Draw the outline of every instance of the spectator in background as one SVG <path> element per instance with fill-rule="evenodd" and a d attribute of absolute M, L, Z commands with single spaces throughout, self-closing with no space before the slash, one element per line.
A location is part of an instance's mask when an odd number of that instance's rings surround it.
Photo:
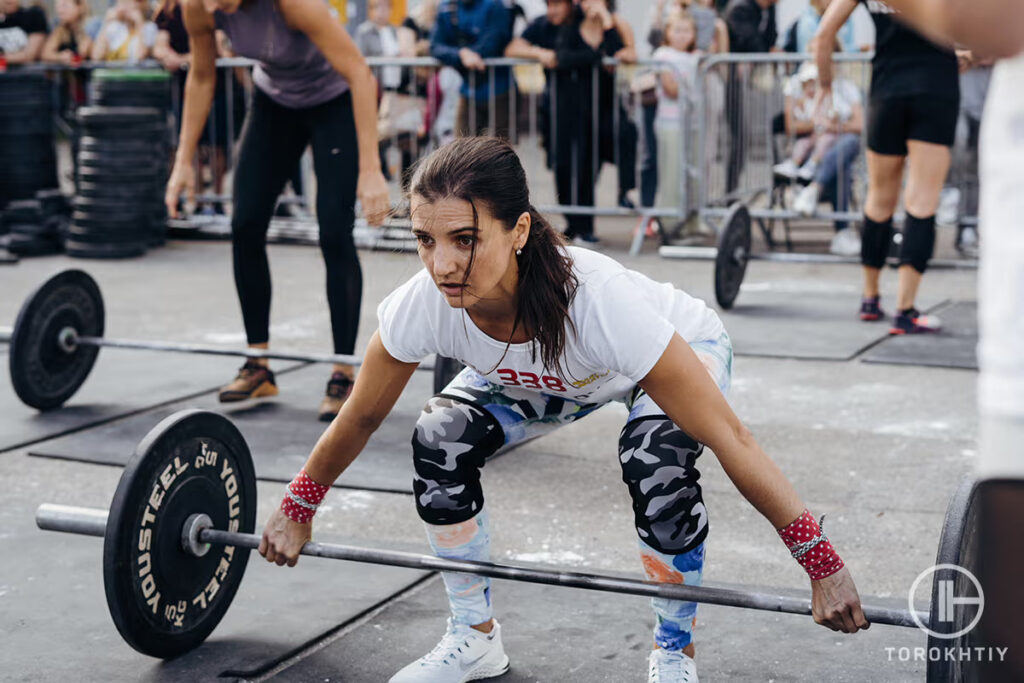
<path fill-rule="evenodd" d="M 671 14 L 664 26 L 663 43 L 653 54 L 652 59 L 669 64 L 673 68 L 662 68 L 658 80 L 658 100 L 655 130 L 659 148 L 658 167 L 659 188 L 657 193 L 660 206 L 677 207 L 682 206 L 681 190 L 686 182 L 687 189 L 691 191 L 685 160 L 681 158 L 683 147 L 683 137 L 690 130 L 689 121 L 684 116 L 696 84 L 699 55 L 697 45 L 699 31 L 695 16 L 685 11 L 678 11 Z"/>
<path fill-rule="evenodd" d="M 116 4 L 107 11 L 93 46 L 91 56 L 93 61 L 139 62 L 149 57 L 155 44 L 158 30 L 156 24 L 146 19 L 148 9 L 146 0 L 117 0 Z"/>
<path fill-rule="evenodd" d="M 458 136 L 488 134 L 504 138 L 509 137 L 509 105 L 511 74 L 507 67 L 497 67 L 489 74 L 483 59 L 501 57 L 511 38 L 512 16 L 501 0 L 445 0 L 440 7 L 436 26 L 431 39 L 431 55 L 446 65 L 456 68 L 464 79 L 460 92 L 456 129 Z"/>
<path fill-rule="evenodd" d="M 832 0 L 811 0 L 800 15 L 790 26 L 785 33 L 782 48 L 785 52 L 800 53 L 806 53 L 810 42 L 817 31 L 821 17 Z M 855 42 L 853 21 L 852 17 L 843 25 L 837 36 L 837 41 L 842 52 L 854 52 L 859 49 Z"/>
<path fill-rule="evenodd" d="M 41 57 L 42 61 L 69 65 L 78 63 L 90 54 L 92 41 L 84 28 L 88 12 L 87 0 L 57 0 L 55 8 L 58 19 L 58 24 L 44 42 Z"/>
<path fill-rule="evenodd" d="M 430 56 L 430 36 L 436 24 L 440 0 L 421 0 L 414 10 L 404 19 L 398 30 L 398 36 L 401 53 L 419 57 Z"/>
<path fill-rule="evenodd" d="M 559 33 L 573 15 L 573 0 L 547 0 L 545 14 L 534 19 L 524 30 L 521 35 L 512 39 L 505 51 L 505 57 L 535 59 L 545 70 L 545 84 L 538 108 L 538 127 L 546 156 L 548 168 L 553 168 L 554 156 L 553 144 L 556 137 L 553 120 L 551 116 L 551 105 L 554 96 L 552 90 L 556 81 L 557 55 L 555 51 Z"/>
<path fill-rule="evenodd" d="M 400 119 L 408 119 L 406 107 L 397 106 L 399 102 L 404 104 L 409 96 L 399 94 L 404 84 L 401 66 L 381 66 L 374 69 L 381 93 L 378 109 L 380 120 L 378 124 L 380 161 L 383 174 L 389 181 L 393 178 L 387 158 L 387 151 L 390 146 L 402 136 L 408 137 L 410 133 L 408 127 L 399 129 Z M 401 56 L 397 28 L 390 24 L 391 8 L 390 0 L 369 0 L 367 7 L 368 18 L 358 26 L 354 38 L 356 45 L 363 56 L 369 58 L 378 57 L 393 58 Z M 406 140 L 399 177 L 412 162 L 411 148 Z M 422 126 L 422 115 L 413 124 L 413 134 Z"/>
<path fill-rule="evenodd" d="M 954 245 L 963 256 L 977 258 L 979 249 L 979 235 L 975 225 L 965 225 L 963 217 L 977 217 L 979 209 L 978 152 L 981 123 L 993 69 L 993 60 L 971 60 L 966 65 L 961 57 L 960 89 L 961 93 L 960 118 L 957 133 L 957 143 L 954 148 L 952 176 L 963 189 L 962 196 L 955 196 L 958 201 L 956 221 L 958 230 Z M 941 213 L 942 204 L 940 200 L 940 209 L 937 214 Z"/>
<path fill-rule="evenodd" d="M 698 53 L 715 53 L 728 52 L 728 28 L 718 15 L 711 0 L 671 0 L 666 9 L 666 0 L 656 0 L 651 16 L 648 43 L 655 52 L 665 45 L 664 29 L 666 18 L 680 11 L 686 11 L 691 15 L 696 27 L 695 48 Z M 653 207 L 659 183 L 659 165 L 658 142 L 655 132 L 655 122 L 658 110 L 658 75 L 653 71 L 641 73 L 635 81 L 635 89 L 640 92 L 642 112 L 642 138 L 640 168 L 641 206 Z M 643 226 L 649 234 L 653 234 L 653 221 L 649 221 L 648 226 Z M 709 117 L 708 125 L 715 123 Z M 709 136 L 710 140 L 716 140 L 715 136 Z"/>
<path fill-rule="evenodd" d="M 619 205 L 633 207 L 626 193 L 635 188 L 635 171 L 637 130 L 620 101 L 615 86 L 615 71 L 601 66 L 604 57 L 613 57 L 628 63 L 636 60 L 632 29 L 607 0 L 582 0 L 569 22 L 560 28 L 556 42 L 557 78 L 555 89 L 555 172 L 559 203 L 565 205 L 594 206 L 594 187 L 603 161 L 618 162 Z M 599 241 L 594 234 L 593 215 L 568 215 L 566 236 L 580 246 L 593 246 Z"/>
<path fill-rule="evenodd" d="M 730 50 L 735 53 L 764 53 L 776 50 L 777 32 L 775 6 L 778 0 L 731 0 L 725 9 L 725 19 L 729 32 Z M 750 74 L 749 64 L 729 64 L 726 92 L 726 109 L 730 134 L 730 142 L 726 184 L 726 191 L 731 194 L 737 188 L 744 167 L 746 154 L 744 132 L 745 125 L 744 106 L 744 84 Z"/>
<path fill-rule="evenodd" d="M 30 63 L 38 60 L 46 37 L 48 28 L 46 14 L 41 7 L 21 7 L 18 0 L 0 0 L 0 52 L 8 65 Z"/>
<path fill-rule="evenodd" d="M 861 136 L 865 123 L 863 100 L 860 90 L 852 81 L 840 78 L 833 81 L 831 94 L 823 109 L 816 110 L 818 69 L 813 63 L 807 63 L 786 83 L 786 131 L 792 135 L 805 135 L 805 148 L 811 151 L 810 162 L 804 165 L 802 178 L 810 181 L 793 200 L 793 208 L 802 215 L 808 216 L 814 213 L 820 200 L 831 202 L 837 212 L 847 212 L 852 191 L 853 165 L 860 152 Z M 856 230 L 850 229 L 848 221 L 835 221 L 836 232 L 830 246 L 831 253 L 844 256 L 859 255 L 861 248 L 861 242 Z M 803 111 L 810 116 L 803 119 L 795 112 L 808 95 L 813 103 Z"/>

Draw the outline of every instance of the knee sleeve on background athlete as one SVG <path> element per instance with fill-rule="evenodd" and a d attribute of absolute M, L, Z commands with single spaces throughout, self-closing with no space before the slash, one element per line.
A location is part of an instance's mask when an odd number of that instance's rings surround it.
<path fill-rule="evenodd" d="M 865 216 L 863 222 L 861 248 L 861 261 L 864 266 L 881 269 L 884 265 L 889 251 L 893 233 L 892 218 L 882 222 L 877 222 Z"/>
<path fill-rule="evenodd" d="M 935 229 L 935 215 L 925 218 L 918 218 L 907 213 L 903 233 L 903 239 L 900 252 L 900 265 L 908 265 L 923 274 L 933 253 L 936 234 Z"/>
<path fill-rule="evenodd" d="M 488 412 L 474 404 L 440 395 L 431 398 L 425 406 L 417 422 L 412 439 L 415 476 L 413 483 L 417 509 L 422 520 L 432 525 L 445 525 L 463 522 L 473 517 L 482 509 L 484 500 L 480 481 L 480 471 L 487 457 L 495 452 L 503 443 L 504 435 L 500 423 Z"/>

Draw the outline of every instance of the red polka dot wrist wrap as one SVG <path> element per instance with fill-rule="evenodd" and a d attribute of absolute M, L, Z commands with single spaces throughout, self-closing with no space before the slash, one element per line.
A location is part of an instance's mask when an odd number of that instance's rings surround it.
<path fill-rule="evenodd" d="M 288 486 L 280 507 L 281 511 L 292 521 L 303 524 L 310 522 L 324 497 L 330 487 L 318 483 L 311 479 L 303 469 Z"/>
<path fill-rule="evenodd" d="M 818 523 L 806 508 L 798 519 L 777 532 L 793 556 L 806 571 L 813 581 L 828 577 L 843 568 L 844 564 Z"/>

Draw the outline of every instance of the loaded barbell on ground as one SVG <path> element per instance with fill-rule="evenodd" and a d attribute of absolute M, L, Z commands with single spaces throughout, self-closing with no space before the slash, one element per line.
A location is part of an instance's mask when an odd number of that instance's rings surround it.
<path fill-rule="evenodd" d="M 353 355 L 300 353 L 250 349 L 236 349 L 206 345 L 104 338 L 105 311 L 103 299 L 97 283 L 83 270 L 68 270 L 57 274 L 37 288 L 23 303 L 12 329 L 0 328 L 0 342 L 10 343 L 9 368 L 15 392 L 24 403 L 41 411 L 59 407 L 77 391 L 89 375 L 101 347 L 282 360 L 360 365 L 364 359 Z M 434 371 L 434 392 L 439 393 L 463 367 L 456 361 L 439 357 L 432 366 L 421 364 L 420 369 Z"/>
<path fill-rule="evenodd" d="M 225 417 L 210 411 L 190 409 L 164 419 L 139 443 L 120 480 L 109 511 L 44 504 L 37 509 L 36 522 L 41 529 L 103 537 L 104 588 L 111 617 L 124 639 L 137 650 L 153 657 L 170 658 L 191 650 L 203 642 L 223 617 L 241 582 L 250 550 L 258 547 L 261 538 L 254 533 L 256 513 L 256 478 L 249 448 L 238 429 Z M 611 576 L 482 562 L 462 561 L 404 552 L 310 542 L 301 550 L 303 555 L 437 571 L 463 572 L 510 580 L 805 615 L 811 614 L 811 599 L 731 588 L 661 583 Z M 975 550 L 974 483 L 965 481 L 949 503 L 937 562 L 970 566 Z M 945 589 L 936 572 L 929 614 L 916 610 L 911 601 L 908 611 L 872 606 L 869 596 L 862 608 L 872 623 L 938 629 Z M 932 676 L 933 666 L 929 661 L 929 680 L 948 680 Z"/>

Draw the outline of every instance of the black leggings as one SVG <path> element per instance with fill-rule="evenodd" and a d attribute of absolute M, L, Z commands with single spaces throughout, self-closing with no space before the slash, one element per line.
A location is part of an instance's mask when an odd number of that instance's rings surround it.
<path fill-rule="evenodd" d="M 362 274 L 352 234 L 358 172 L 358 151 L 351 98 L 348 92 L 320 105 L 302 109 L 290 109 L 277 104 L 257 88 L 243 129 L 234 178 L 234 206 L 232 220 L 234 275 L 248 341 L 257 344 L 269 341 L 271 283 L 266 248 L 266 235 L 276 201 L 307 145 L 311 145 L 318 184 L 316 212 L 320 229 L 319 240 L 327 271 L 327 296 L 331 317 L 334 353 L 353 354 L 359 321 L 362 290 Z"/>

